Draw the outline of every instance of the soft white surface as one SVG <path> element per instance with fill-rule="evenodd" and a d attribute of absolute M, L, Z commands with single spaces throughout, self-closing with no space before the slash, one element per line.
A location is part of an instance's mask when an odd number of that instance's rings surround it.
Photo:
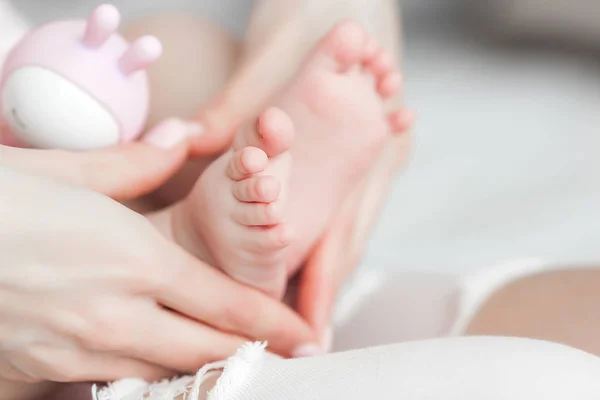
<path fill-rule="evenodd" d="M 191 380 L 199 382 L 207 378 L 204 369 L 224 369 L 214 388 L 208 391 L 208 400 L 312 400 L 331 399 L 362 400 L 366 399 L 389 400 L 403 399 L 422 400 L 442 399 L 447 400 L 528 400 L 533 399 L 556 400 L 572 399 L 583 400 L 597 400 L 600 389 L 600 359 L 589 354 L 557 344 L 520 338 L 482 337 L 464 337 L 421 341 L 333 354 L 323 357 L 285 359 L 264 354 L 260 343 L 246 343 L 225 364 L 217 363 L 203 367 L 195 377 L 188 376 L 169 383 L 163 382 L 149 386 L 147 396 L 137 396 L 143 384 L 136 380 L 125 380 L 118 383 L 114 391 L 109 388 L 97 397 L 104 400 L 130 399 L 143 397 L 149 400 L 172 400 L 179 393 L 185 392 Z M 195 383 L 189 396 L 176 397 L 198 398 Z"/>
<path fill-rule="evenodd" d="M 367 264 L 455 273 L 475 270 L 484 265 L 522 257 L 539 257 L 553 262 L 600 261 L 600 131 L 600 74 L 593 60 L 555 52 L 506 50 L 484 45 L 476 40 L 477 33 L 464 30 L 466 23 L 449 6 L 451 1 L 412 0 L 406 2 L 406 90 L 408 103 L 417 110 L 416 146 L 410 169 L 400 177 L 372 241 L 366 259 Z M 250 0 L 114 0 L 127 17 L 159 9 L 196 10 L 241 33 Z M 86 14 L 97 1 L 63 0 L 19 0 L 14 3 L 35 20 Z"/>

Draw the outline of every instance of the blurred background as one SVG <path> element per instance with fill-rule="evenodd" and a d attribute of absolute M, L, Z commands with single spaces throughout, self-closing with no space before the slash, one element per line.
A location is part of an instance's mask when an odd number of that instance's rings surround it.
<path fill-rule="evenodd" d="M 406 103 L 419 115 L 415 130 L 415 146 L 408 169 L 400 175 L 372 239 L 365 260 L 366 265 L 423 270 L 455 274 L 473 271 L 486 265 L 524 257 L 540 257 L 551 263 L 573 264 L 600 261 L 600 74 L 598 52 L 600 48 L 600 1 L 590 0 L 404 0 L 405 55 L 404 59 Z M 219 22 L 239 35 L 243 33 L 251 0 L 119 0 L 113 1 L 129 19 L 160 10 L 196 11 Z M 13 5 L 33 22 L 87 14 L 96 0 L 14 0 Z"/>
<path fill-rule="evenodd" d="M 593 0 L 493 0 L 479 1 L 415 0 L 403 2 L 406 46 L 404 59 L 407 103 L 419 114 L 415 129 L 415 149 L 406 173 L 400 176 L 371 243 L 366 262 L 373 265 L 399 265 L 452 273 L 470 272 L 489 264 L 501 263 L 524 257 L 539 257 L 551 263 L 575 264 L 600 261 L 600 74 L 598 52 L 600 48 L 600 2 Z M 583 24 L 594 14 L 596 23 Z"/>

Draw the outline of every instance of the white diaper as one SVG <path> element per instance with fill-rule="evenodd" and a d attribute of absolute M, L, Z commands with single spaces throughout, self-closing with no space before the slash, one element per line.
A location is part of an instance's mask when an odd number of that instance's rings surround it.
<path fill-rule="evenodd" d="M 458 313 L 452 326 L 449 332 L 450 335 L 461 335 L 467 327 L 485 301 L 496 292 L 510 283 L 523 278 L 543 272 L 558 269 L 559 265 L 550 264 L 542 259 L 534 258 L 528 258 L 526 259 L 520 259 L 484 268 L 476 273 L 467 276 L 461 280 L 460 287 L 460 295 L 458 309 Z"/>
<path fill-rule="evenodd" d="M 482 268 L 478 272 L 464 276 L 443 275 L 435 272 L 407 271 L 391 274 L 383 270 L 373 268 L 364 270 L 352 279 L 340 296 L 334 315 L 334 350 L 339 351 L 447 336 L 458 336 L 462 334 L 485 301 L 494 293 L 511 282 L 534 274 L 559 268 L 561 264 L 551 264 L 539 258 L 524 258 L 512 260 Z"/>

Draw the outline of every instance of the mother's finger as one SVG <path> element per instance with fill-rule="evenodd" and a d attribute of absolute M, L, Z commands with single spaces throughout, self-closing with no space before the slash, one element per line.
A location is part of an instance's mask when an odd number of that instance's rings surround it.
<path fill-rule="evenodd" d="M 173 375 L 172 371 L 145 361 L 125 357 L 112 353 L 94 352 L 72 347 L 54 347 L 38 344 L 30 346 L 25 354 L 18 358 L 18 369 L 26 371 L 28 380 L 33 381 L 37 378 L 57 382 L 109 381 L 129 377 L 139 377 L 150 380 L 154 380 Z"/>
<path fill-rule="evenodd" d="M 316 337 L 310 327 L 294 312 L 283 304 L 254 289 L 241 284 L 213 268 L 202 263 L 174 245 L 175 251 L 163 252 L 172 256 L 163 262 L 164 268 L 168 270 L 158 274 L 162 281 L 156 286 L 154 295 L 160 303 L 190 317 L 204 322 L 212 327 L 255 340 L 268 340 L 271 350 L 282 355 L 291 355 L 298 347 L 316 343 Z"/>
<path fill-rule="evenodd" d="M 155 312 L 145 314 L 144 321 L 138 325 L 139 330 L 131 336 L 136 340 L 127 351 L 131 356 L 181 372 L 193 373 L 205 364 L 211 362 L 225 359 L 233 355 L 236 351 L 248 339 L 218 331 L 199 322 L 159 307 L 157 307 Z"/>
<path fill-rule="evenodd" d="M 11 168 L 33 172 L 37 175 L 47 176 L 85 187 L 120 200 L 130 199 L 151 192 L 176 173 L 187 158 L 190 142 L 189 137 L 194 135 L 194 126 L 179 120 L 172 119 L 164 122 L 149 132 L 141 141 L 99 150 L 86 152 L 72 152 L 60 150 L 43 150 L 15 148 L 0 145 L 0 164 Z"/>
<path fill-rule="evenodd" d="M 351 271 L 349 265 L 344 257 L 347 247 L 343 241 L 345 235 L 338 230 L 339 226 L 333 226 L 320 241 L 307 262 L 301 274 L 298 290 L 298 297 L 296 303 L 298 311 L 322 338 L 322 342 L 328 339 L 324 337 L 331 322 L 331 315 L 339 289 L 344 279 Z"/>

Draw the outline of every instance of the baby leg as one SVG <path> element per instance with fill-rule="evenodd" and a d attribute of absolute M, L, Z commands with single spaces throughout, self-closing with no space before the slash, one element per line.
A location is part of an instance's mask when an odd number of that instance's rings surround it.
<path fill-rule="evenodd" d="M 465 335 L 506 335 L 547 340 L 565 344 L 600 356 L 600 320 L 598 316 L 598 305 L 600 301 L 600 270 L 596 268 L 578 269 L 566 268 L 561 270 L 541 271 L 521 277 L 505 284 L 492 293 L 481 303 L 473 317 L 465 326 Z"/>

